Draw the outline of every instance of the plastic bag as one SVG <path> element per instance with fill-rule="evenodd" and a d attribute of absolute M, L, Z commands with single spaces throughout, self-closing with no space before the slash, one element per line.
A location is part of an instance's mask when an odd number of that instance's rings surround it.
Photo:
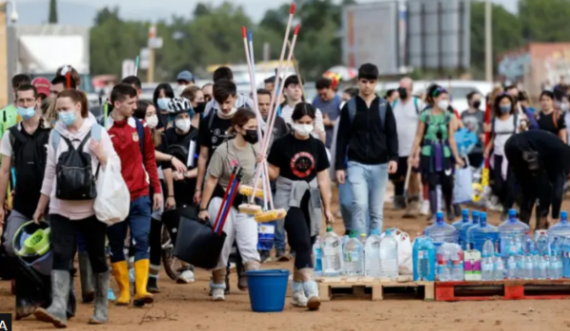
<path fill-rule="evenodd" d="M 407 233 L 395 228 L 391 228 L 386 230 L 386 232 L 382 234 L 382 238 L 386 235 L 391 235 L 395 237 L 398 244 L 398 257 L 399 275 L 411 275 L 413 272 L 413 267 L 412 246 L 411 242 L 410 237 Z"/>
<path fill-rule="evenodd" d="M 99 176 L 97 182 L 97 196 L 94 203 L 94 209 L 97 219 L 110 225 L 120 222 L 126 219 L 129 213 L 130 203 L 130 194 L 127 186 L 121 174 L 120 168 L 116 165 L 110 162 L 104 168 L 101 167 Z"/>
<path fill-rule="evenodd" d="M 473 193 L 473 185 L 472 172 L 470 167 L 465 167 L 463 168 L 457 168 L 455 174 L 455 180 L 453 194 L 453 203 L 467 203 L 472 201 Z"/>

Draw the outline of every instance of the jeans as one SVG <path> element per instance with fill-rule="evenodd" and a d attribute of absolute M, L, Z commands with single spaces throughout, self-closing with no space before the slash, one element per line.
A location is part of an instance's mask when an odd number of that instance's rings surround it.
<path fill-rule="evenodd" d="M 131 233 L 134 243 L 135 252 L 134 256 L 136 261 L 149 259 L 149 237 L 151 225 L 151 205 L 149 196 L 143 196 L 131 202 L 129 215 L 124 221 L 114 224 L 108 228 L 108 232 L 109 244 L 111 248 L 111 263 L 125 261 L 124 244 L 127 233 L 127 229 L 130 228 Z"/>
<path fill-rule="evenodd" d="M 353 231 L 352 216 L 351 212 L 352 208 L 353 198 L 352 188 L 347 178 L 344 184 L 338 184 L 339 194 L 339 199 L 340 209 L 344 225 L 347 232 Z"/>
<path fill-rule="evenodd" d="M 373 165 L 366 165 L 350 161 L 348 164 L 348 181 L 352 188 L 353 197 L 352 212 L 352 229 L 369 235 L 372 230 L 377 229 L 382 232 L 383 224 L 383 215 L 384 199 L 388 177 L 388 163 Z M 366 219 L 369 214 L 370 222 L 369 226 L 366 225 Z"/>

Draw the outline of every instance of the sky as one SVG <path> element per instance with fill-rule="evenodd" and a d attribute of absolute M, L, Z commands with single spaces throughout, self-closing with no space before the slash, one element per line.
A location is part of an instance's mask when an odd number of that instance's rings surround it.
<path fill-rule="evenodd" d="M 174 14 L 184 14 L 189 15 L 194 9 L 199 0 L 58 0 L 60 22 L 66 24 L 92 25 L 93 18 L 98 9 L 108 6 L 118 6 L 120 14 L 124 19 L 136 19 L 151 20 L 168 19 Z M 19 24 L 41 24 L 47 20 L 47 9 L 49 0 L 15 0 L 20 18 Z M 276 8 L 282 4 L 291 3 L 291 0 L 231 0 L 232 3 L 242 5 L 254 21 L 259 21 L 268 9 Z M 517 0 L 491 0 L 496 3 L 501 4 L 511 11 L 516 11 Z M 202 3 L 211 3 L 217 5 L 225 0 L 203 0 Z M 378 0 L 356 0 L 361 3 L 372 2 L 378 2 Z M 62 5 L 70 10 L 62 9 Z"/>

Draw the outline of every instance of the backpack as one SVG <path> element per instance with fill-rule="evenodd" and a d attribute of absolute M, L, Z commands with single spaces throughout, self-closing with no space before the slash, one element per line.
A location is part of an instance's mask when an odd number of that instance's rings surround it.
<path fill-rule="evenodd" d="M 514 129 L 512 133 L 510 132 L 496 132 L 495 129 L 495 123 L 497 119 L 498 118 L 494 118 L 492 121 L 491 126 L 491 133 L 493 133 L 495 135 L 514 134 L 516 134 L 518 129 L 517 125 L 518 121 L 518 114 L 519 113 L 515 112 L 512 117 L 513 117 L 513 125 Z"/>
<path fill-rule="evenodd" d="M 176 144 L 170 145 L 168 147 L 167 153 L 175 157 L 183 162 L 188 166 L 187 162 L 189 158 L 189 148 L 190 142 L 196 138 L 199 134 L 199 130 L 195 129 L 191 133 L 186 136 L 182 142 Z"/>
<path fill-rule="evenodd" d="M 31 135 L 22 133 L 18 128 L 18 125 L 13 126 L 9 129 L 10 135 L 10 142 L 13 152 L 13 160 L 14 170 L 18 178 L 26 179 L 23 183 L 21 180 L 16 180 L 16 183 L 29 184 L 18 187 L 18 191 L 24 191 L 23 194 L 26 195 L 26 189 L 38 190 L 34 187 L 28 187 L 30 183 L 39 183 L 40 187 L 44 176 L 47 155 L 47 151 L 45 145 L 49 138 L 50 129 L 43 128 L 41 121 L 36 131 Z"/>
<path fill-rule="evenodd" d="M 423 146 L 426 142 L 425 135 L 427 134 L 429 126 L 431 125 L 431 120 L 432 116 L 430 107 L 429 107 L 424 110 L 424 112 L 428 112 L 426 114 L 425 126 L 424 133 L 424 137 L 422 137 L 421 146 Z M 445 124 L 448 129 L 452 118 L 450 113 L 449 111 L 445 111 Z"/>
<path fill-rule="evenodd" d="M 95 175 L 93 175 L 91 157 L 92 156 L 82 150 L 89 139 L 100 140 L 102 127 L 95 123 L 76 149 L 68 138 L 61 136 L 57 130 L 52 130 L 52 145 L 54 149 L 54 153 L 56 153 L 60 138 L 64 140 L 68 147 L 68 151 L 62 153 L 59 157 L 56 164 L 56 198 L 63 200 L 77 201 L 88 200 L 92 200 L 97 197 L 96 184 L 96 180 L 99 171 L 100 165 L 97 168 Z"/>
<path fill-rule="evenodd" d="M 416 114 L 418 114 L 419 116 L 420 111 L 418 102 L 418 98 L 414 97 L 413 98 L 414 102 L 414 106 L 416 110 Z M 395 100 L 394 100 L 391 106 L 392 108 L 393 111 L 395 107 L 398 102 L 398 99 L 397 99 Z"/>
<path fill-rule="evenodd" d="M 384 129 L 385 126 L 385 121 L 387 109 L 387 101 L 380 97 L 378 109 L 381 121 L 381 124 Z M 357 110 L 356 103 L 356 97 L 350 99 L 347 104 L 348 106 L 348 110 L 350 122 L 353 123 L 356 115 Z"/>

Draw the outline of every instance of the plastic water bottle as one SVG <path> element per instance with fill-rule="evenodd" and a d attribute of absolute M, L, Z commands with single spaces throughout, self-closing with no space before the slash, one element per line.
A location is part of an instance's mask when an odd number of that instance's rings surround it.
<path fill-rule="evenodd" d="M 451 273 L 450 262 L 451 258 L 450 253 L 450 249 L 447 243 L 443 243 L 439 248 L 437 252 L 437 276 L 439 280 L 443 282 L 451 280 Z"/>
<path fill-rule="evenodd" d="M 267 223 L 259 223 L 258 226 L 258 250 L 266 251 L 270 251 L 273 247 L 275 235 L 275 226 L 271 224 Z"/>
<path fill-rule="evenodd" d="M 480 221 L 480 212 L 476 210 L 472 211 L 472 222 L 462 225 L 459 231 L 459 241 L 461 245 L 463 250 L 466 250 L 471 249 L 470 248 L 467 242 L 468 238 L 467 237 L 468 231 L 470 228 L 478 225 Z"/>
<path fill-rule="evenodd" d="M 498 242 L 499 235 L 497 227 L 487 224 L 487 214 L 482 212 L 480 215 L 480 225 L 471 227 L 468 231 L 468 242 L 470 245 L 471 249 L 482 251 L 484 245 L 487 240 L 491 240 L 493 244 Z"/>
<path fill-rule="evenodd" d="M 365 275 L 368 277 L 380 277 L 380 236 L 379 231 L 375 229 L 376 230 L 372 230 L 371 234 L 366 241 L 364 250 L 365 254 Z"/>
<path fill-rule="evenodd" d="M 548 234 L 547 230 L 536 230 L 534 239 L 537 251 L 540 256 L 546 256 L 550 255 L 550 247 Z"/>
<path fill-rule="evenodd" d="M 490 240 L 486 240 L 483 246 L 482 254 L 481 267 L 481 280 L 486 281 L 493 280 L 494 276 L 494 256 L 495 251 L 493 242 Z"/>
<path fill-rule="evenodd" d="M 496 280 L 500 281 L 504 280 L 505 275 L 504 274 L 505 270 L 503 260 L 500 255 L 496 252 L 494 259 L 494 275 L 493 279 Z"/>
<path fill-rule="evenodd" d="M 443 212 L 436 212 L 436 222 L 430 226 L 427 227 L 424 231 L 425 236 L 431 238 L 437 250 L 443 243 L 457 243 L 457 231 L 455 227 L 444 222 L 444 218 Z"/>
<path fill-rule="evenodd" d="M 537 270 L 538 270 L 537 274 L 536 279 L 542 280 L 547 279 L 547 275 L 549 262 L 549 257 L 547 256 L 540 256 L 536 255 L 536 259 L 538 262 Z"/>
<path fill-rule="evenodd" d="M 386 234 L 380 241 L 380 273 L 381 277 L 388 278 L 397 278 L 399 273 L 398 270 L 398 244 L 396 238 L 391 234 Z"/>
<path fill-rule="evenodd" d="M 462 226 L 469 223 L 469 210 L 467 209 L 463 209 L 462 212 L 462 219 L 453 223 L 452 226 L 454 226 L 457 230 L 459 232 Z"/>
<path fill-rule="evenodd" d="M 548 279 L 560 279 L 562 276 L 562 272 L 561 243 L 563 238 L 557 236 L 551 241 L 550 248 L 551 255 L 549 261 Z"/>
<path fill-rule="evenodd" d="M 342 272 L 342 267 L 341 263 L 342 257 L 342 245 L 341 238 L 336 235 L 333 231 L 332 227 L 328 226 L 326 234 L 323 236 L 321 245 L 322 249 L 322 260 L 323 272 L 324 276 L 330 277 L 334 277 L 339 276 Z"/>
<path fill-rule="evenodd" d="M 462 219 L 460 224 L 456 227 L 457 231 L 458 242 L 462 249 L 466 251 L 466 235 L 468 227 L 474 224 L 470 221 L 469 217 L 468 210 L 464 209 L 462 212 Z M 476 212 L 477 214 L 477 219 L 478 217 L 478 211 L 473 211 L 472 214 L 473 216 Z M 466 210 L 467 211 L 467 215 L 465 215 Z"/>
<path fill-rule="evenodd" d="M 458 244 L 459 251 L 458 249 L 453 255 L 452 253 L 451 261 L 452 265 L 451 270 L 451 279 L 454 281 L 463 281 L 465 278 L 464 267 L 464 263 L 463 253 Z"/>
<path fill-rule="evenodd" d="M 312 248 L 313 250 L 313 258 L 314 274 L 316 277 L 320 277 L 323 275 L 322 256 L 322 251 L 320 237 L 317 237 L 315 242 Z"/>
<path fill-rule="evenodd" d="M 367 238 L 367 237 L 366 233 L 361 233 L 360 236 L 360 241 L 363 246 L 365 245 Z"/>
<path fill-rule="evenodd" d="M 414 239 L 413 250 L 413 273 L 414 281 L 434 281 L 435 279 L 436 256 L 435 247 L 432 240 L 429 237 L 421 236 Z"/>
<path fill-rule="evenodd" d="M 560 222 L 552 226 L 548 229 L 548 234 L 551 242 L 555 239 L 553 238 L 562 237 L 570 237 L 570 223 L 568 220 L 568 212 L 563 210 L 560 214 Z"/>
<path fill-rule="evenodd" d="M 523 256 L 523 271 L 521 279 L 530 280 L 531 278 L 532 280 L 535 273 L 535 261 L 532 255 L 526 255 L 528 256 Z"/>
<path fill-rule="evenodd" d="M 350 237 L 345 243 L 343 247 L 343 253 L 344 271 L 345 275 L 350 276 L 360 276 L 364 274 L 364 259 L 363 248 L 357 234 L 353 232 Z"/>
<path fill-rule="evenodd" d="M 518 220 L 516 216 L 517 214 L 515 209 L 510 209 L 508 213 L 508 219 L 504 222 L 498 226 L 499 236 L 499 252 L 502 258 L 506 260 L 508 258 L 511 247 L 509 246 L 519 243 L 526 243 L 530 230 L 528 225 Z M 520 251 L 520 247 L 515 247 L 515 251 Z"/>
<path fill-rule="evenodd" d="M 524 255 L 519 253 L 516 257 L 516 278 L 519 279 L 525 279 L 528 277 L 526 276 L 527 272 L 526 266 L 525 264 L 526 260 Z"/>
<path fill-rule="evenodd" d="M 508 257 L 507 264 L 507 279 L 513 280 L 517 278 L 517 263 L 515 255 L 511 255 Z"/>

